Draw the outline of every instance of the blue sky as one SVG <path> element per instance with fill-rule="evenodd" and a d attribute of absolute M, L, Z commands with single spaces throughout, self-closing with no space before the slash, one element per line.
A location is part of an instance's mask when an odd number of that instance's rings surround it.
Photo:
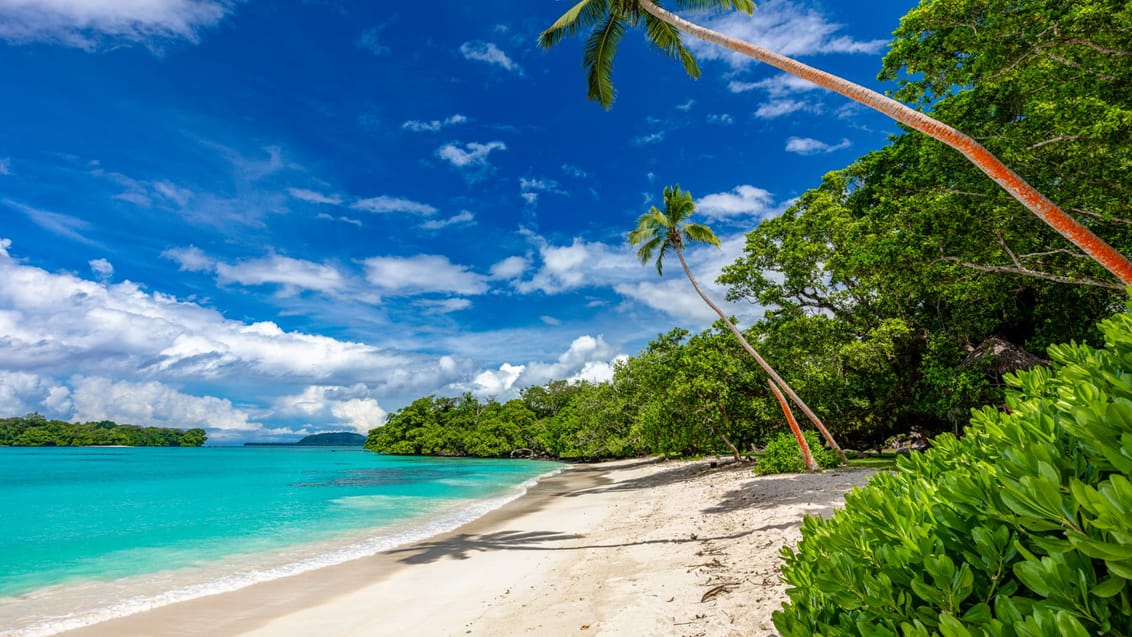
<path fill-rule="evenodd" d="M 742 253 L 743 235 L 833 170 L 884 144 L 895 125 L 834 95 L 708 45 L 688 40 L 704 71 L 696 82 L 632 33 L 623 42 L 613 71 L 618 97 L 610 112 L 586 100 L 580 37 L 546 52 L 536 46 L 537 35 L 571 5 L 560 1 L 397 4 L 317 0 L 55 0 L 0 3 L 0 364 L 0 416 L 37 411 L 53 418 L 207 428 L 213 442 L 284 439 L 315 431 L 369 429 L 417 396 L 465 392 L 508 400 L 522 387 L 559 378 L 608 379 L 612 363 L 673 326 L 703 330 L 713 318 L 674 265 L 663 278 L 637 262 L 624 237 L 667 185 L 678 183 L 696 197 L 699 218 L 724 239 L 723 249 L 694 248 L 689 263 L 720 301 L 715 275 Z M 698 16 L 695 21 L 762 44 L 874 88 L 888 38 L 914 0 L 823 1 L 767 0 L 753 16 Z M 760 308 L 739 303 L 728 309 L 749 325 Z"/>

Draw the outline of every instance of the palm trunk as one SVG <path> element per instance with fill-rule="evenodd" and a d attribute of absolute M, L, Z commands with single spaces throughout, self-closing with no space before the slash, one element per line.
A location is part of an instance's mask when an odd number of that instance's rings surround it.
<path fill-rule="evenodd" d="M 789 406 L 784 396 L 774 381 L 768 379 L 768 383 L 772 391 L 778 400 L 793 434 L 801 450 L 806 471 L 815 472 L 820 470 L 805 439 Z"/>
<path fill-rule="evenodd" d="M 880 112 L 957 150 L 1042 220 L 1086 253 L 1126 285 L 1132 285 L 1132 262 L 1061 209 L 1006 166 L 978 142 L 957 130 L 886 96 L 829 73 L 814 68 L 782 55 L 694 24 L 646 0 L 639 0 L 641 7 L 657 18 L 688 34 L 766 63 L 776 68 L 824 87 Z"/>
<path fill-rule="evenodd" d="M 675 251 L 679 259 L 684 271 L 700 298 L 713 309 L 740 343 L 743 348 L 752 356 L 763 370 L 770 376 L 774 383 L 781 387 L 806 415 L 819 431 L 834 450 L 843 464 L 848 464 L 848 459 L 820 419 L 764 359 L 753 348 L 725 313 L 702 291 L 687 265 L 680 248 L 676 246 Z"/>

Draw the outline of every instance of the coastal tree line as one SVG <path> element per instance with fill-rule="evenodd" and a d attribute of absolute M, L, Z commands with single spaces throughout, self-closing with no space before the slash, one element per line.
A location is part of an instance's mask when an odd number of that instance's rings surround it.
<path fill-rule="evenodd" d="M 203 445 L 207 438 L 205 430 L 201 428 L 180 429 L 130 425 L 106 421 L 77 423 L 48 419 L 36 412 L 25 416 L 0 419 L 0 446 L 41 447 L 103 446 L 114 445 L 130 446 L 197 447 Z"/>

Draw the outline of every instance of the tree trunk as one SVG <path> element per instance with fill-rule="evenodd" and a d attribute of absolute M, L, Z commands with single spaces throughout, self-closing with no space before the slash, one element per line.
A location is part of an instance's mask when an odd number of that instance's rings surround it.
<path fill-rule="evenodd" d="M 768 380 L 768 384 L 778 400 L 792 432 L 796 439 L 801 450 L 806 471 L 813 472 L 821 470 L 814 459 L 811 451 L 784 396 L 773 380 Z"/>
<path fill-rule="evenodd" d="M 725 433 L 721 431 L 718 434 L 722 441 L 731 449 L 736 462 L 741 462 L 742 458 L 739 450 L 729 439 Z M 717 397 L 716 401 L 721 415 L 721 420 L 725 428 L 730 421 L 726 409 L 721 401 Z"/>
<path fill-rule="evenodd" d="M 1132 285 L 1132 262 L 1061 209 L 1006 166 L 978 142 L 963 133 L 916 110 L 874 91 L 774 52 L 691 23 L 647 0 L 639 0 L 641 7 L 650 14 L 688 34 L 768 64 L 785 72 L 812 82 L 880 112 L 957 150 L 1042 220 L 1104 267 L 1125 285 Z"/>
<path fill-rule="evenodd" d="M 753 357 L 759 365 L 771 378 L 776 385 L 782 388 L 799 407 L 819 430 L 838 456 L 843 464 L 848 464 L 848 460 L 838 444 L 820 419 L 764 359 L 753 348 L 721 308 L 714 303 L 700 288 L 685 260 L 681 249 L 676 246 L 675 251 L 686 275 L 701 299 L 713 309 L 740 343 L 743 348 Z"/>

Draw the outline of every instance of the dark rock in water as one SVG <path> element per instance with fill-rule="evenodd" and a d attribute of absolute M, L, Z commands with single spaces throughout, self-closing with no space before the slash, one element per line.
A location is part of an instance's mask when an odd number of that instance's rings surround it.
<path fill-rule="evenodd" d="M 297 446 L 324 446 L 347 447 L 359 447 L 364 445 L 366 437 L 360 434 L 351 432 L 334 432 L 332 433 L 323 433 L 310 435 L 305 437 L 296 443 Z"/>

